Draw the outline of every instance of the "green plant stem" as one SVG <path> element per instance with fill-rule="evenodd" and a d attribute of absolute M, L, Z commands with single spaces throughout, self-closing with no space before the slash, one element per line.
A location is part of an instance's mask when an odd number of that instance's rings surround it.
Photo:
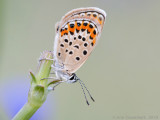
<path fill-rule="evenodd" d="M 53 61 L 49 60 L 41 60 L 39 64 L 38 72 L 35 76 L 32 72 L 30 72 L 31 78 L 31 85 L 28 96 L 28 100 L 27 102 L 22 108 L 15 116 L 13 119 L 14 120 L 26 120 L 30 119 L 35 112 L 39 109 L 46 99 L 48 94 L 48 81 L 47 79 L 41 80 L 44 78 L 48 78 L 50 73 L 51 68 L 51 64 L 53 64 Z M 53 54 L 50 52 L 47 51 L 43 52 L 40 58 L 41 59 L 45 59 L 45 58 L 49 59 L 53 59 Z"/>
<path fill-rule="evenodd" d="M 17 115 L 12 119 L 15 120 L 27 120 L 31 118 L 34 113 L 38 110 L 40 106 L 34 106 L 32 105 L 28 102 L 27 102 L 18 113 L 19 114 L 15 114 Z"/>

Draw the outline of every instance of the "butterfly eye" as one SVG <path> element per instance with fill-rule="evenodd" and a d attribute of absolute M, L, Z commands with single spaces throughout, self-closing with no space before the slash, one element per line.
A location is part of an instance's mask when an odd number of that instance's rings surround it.
<path fill-rule="evenodd" d="M 75 77 L 74 74 L 68 79 L 70 80 L 74 80 Z"/>

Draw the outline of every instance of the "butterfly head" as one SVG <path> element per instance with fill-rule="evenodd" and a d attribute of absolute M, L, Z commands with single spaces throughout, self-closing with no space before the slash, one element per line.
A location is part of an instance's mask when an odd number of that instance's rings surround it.
<path fill-rule="evenodd" d="M 78 81 L 79 80 L 80 80 L 76 75 L 74 72 L 73 74 L 71 74 L 68 80 L 69 82 L 74 83 Z"/>
<path fill-rule="evenodd" d="M 71 73 L 59 71 L 56 72 L 56 73 L 59 78 L 60 79 L 61 79 L 66 82 L 69 83 L 74 83 L 78 81 L 79 80 L 80 80 L 76 75 L 75 73 Z"/>

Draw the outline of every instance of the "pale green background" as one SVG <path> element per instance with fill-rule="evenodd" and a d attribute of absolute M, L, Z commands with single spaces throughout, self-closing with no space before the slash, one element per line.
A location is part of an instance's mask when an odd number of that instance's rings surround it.
<path fill-rule="evenodd" d="M 30 69 L 35 72 L 37 67 L 37 61 L 42 51 L 47 50 L 53 50 L 53 44 L 55 33 L 54 26 L 56 22 L 60 20 L 63 15 L 70 10 L 81 7 L 94 6 L 98 7 L 106 11 L 108 16 L 99 43 L 93 53 L 82 67 L 77 72 L 78 76 L 83 80 L 94 97 L 96 101 L 95 103 L 91 102 L 89 107 L 86 105 L 80 85 L 78 83 L 74 84 L 66 84 L 60 85 L 54 93 L 51 93 L 47 101 L 53 101 L 55 106 L 51 103 L 50 107 L 55 107 L 57 120 L 124 120 L 123 117 L 128 117 L 127 120 L 141 120 L 138 118 L 128 118 L 131 117 L 136 117 L 140 116 L 146 119 L 150 116 L 154 116 L 156 120 L 160 120 L 160 0 L 78 0 L 56 0 L 58 1 L 50 0 L 1 0 L 0 7 L 0 64 L 0 84 L 9 83 L 12 77 L 19 76 L 27 76 Z M 3 119 L 7 118 L 6 108 L 4 106 L 0 108 L 0 115 Z M 50 116 L 49 120 L 52 120 L 52 116 Z"/>

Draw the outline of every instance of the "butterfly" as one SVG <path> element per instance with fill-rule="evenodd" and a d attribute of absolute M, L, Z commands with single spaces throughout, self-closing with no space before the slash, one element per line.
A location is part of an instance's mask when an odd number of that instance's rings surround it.
<path fill-rule="evenodd" d="M 61 82 L 73 83 L 79 81 L 83 90 L 83 92 L 85 96 L 87 104 L 89 105 L 88 101 L 85 94 L 84 89 L 85 88 L 89 94 L 89 95 L 93 101 L 94 101 L 93 97 L 91 95 L 83 82 L 77 77 L 75 73 L 84 63 L 88 58 L 91 53 L 97 44 L 99 40 L 105 21 L 106 17 L 106 15 L 105 11 L 95 7 L 88 7 L 86 8 L 82 8 L 74 9 L 66 14 L 62 18 L 56 25 L 56 34 L 54 44 L 54 49 L 53 53 L 54 57 L 54 63 L 52 66 L 56 75 L 57 80 L 58 79 L 63 81 Z"/>

